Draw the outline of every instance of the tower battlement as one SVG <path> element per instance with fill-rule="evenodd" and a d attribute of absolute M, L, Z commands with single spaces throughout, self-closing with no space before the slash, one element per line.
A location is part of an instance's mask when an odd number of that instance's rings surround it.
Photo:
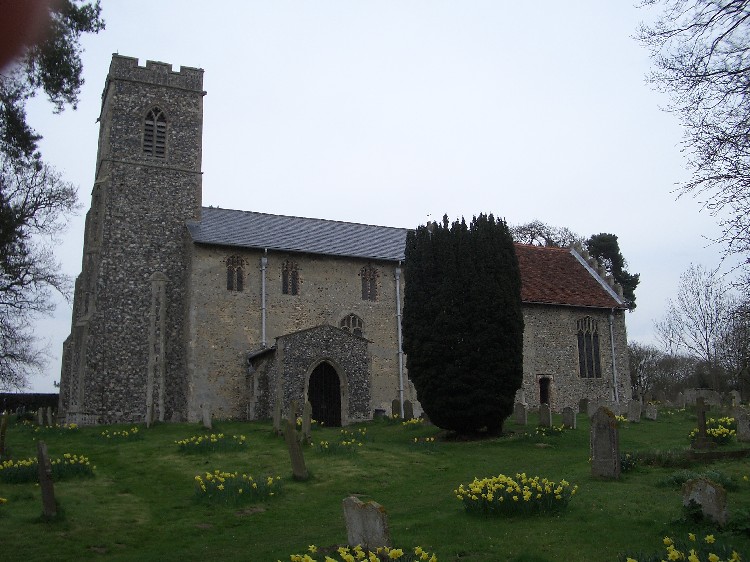
<path fill-rule="evenodd" d="M 174 71 L 172 64 L 156 61 L 147 60 L 145 66 L 140 65 L 137 58 L 113 54 L 109 72 L 109 79 L 122 79 L 153 84 L 158 84 L 170 87 L 199 91 L 203 92 L 203 69 L 191 67 L 180 66 L 178 71 Z"/>

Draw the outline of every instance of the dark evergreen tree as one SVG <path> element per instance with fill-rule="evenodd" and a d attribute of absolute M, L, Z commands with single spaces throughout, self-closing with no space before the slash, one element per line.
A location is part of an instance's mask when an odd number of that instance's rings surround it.
<path fill-rule="evenodd" d="M 501 432 L 503 420 L 512 413 L 514 394 L 522 385 L 523 333 L 520 273 L 511 235 L 505 222 L 483 214 L 474 218 L 469 226 L 462 220 L 450 224 L 446 215 L 442 224 L 423 225 L 407 235 L 405 270 L 406 280 L 403 319 L 404 348 L 410 377 L 416 388 L 420 402 L 433 423 L 442 428 L 469 433 L 485 428 L 492 433 Z"/>
<path fill-rule="evenodd" d="M 639 283 L 639 274 L 630 274 L 625 268 L 627 265 L 619 247 L 618 238 L 615 234 L 605 233 L 593 235 L 586 241 L 587 250 L 612 276 L 616 282 L 622 286 L 624 299 L 626 299 L 629 310 L 633 311 L 636 307 L 635 290 Z"/>

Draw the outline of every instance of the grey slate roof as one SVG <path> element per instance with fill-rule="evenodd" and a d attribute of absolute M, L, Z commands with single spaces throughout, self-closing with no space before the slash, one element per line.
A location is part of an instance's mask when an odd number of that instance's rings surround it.
<path fill-rule="evenodd" d="M 359 224 L 319 219 L 314 219 L 208 207 L 202 207 L 202 221 L 187 224 L 194 243 L 261 249 L 396 261 L 403 260 L 407 229 Z"/>

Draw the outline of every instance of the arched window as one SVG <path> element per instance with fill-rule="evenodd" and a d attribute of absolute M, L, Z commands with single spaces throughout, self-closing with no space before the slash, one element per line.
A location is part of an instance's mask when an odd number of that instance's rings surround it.
<path fill-rule="evenodd" d="M 355 335 L 359 336 L 363 336 L 363 322 L 361 318 L 356 315 L 352 313 L 342 319 L 340 323 L 340 328 L 345 330 Z"/>
<path fill-rule="evenodd" d="M 361 269 L 360 274 L 362 286 L 362 300 L 377 301 L 377 279 L 379 275 L 378 269 L 368 265 Z"/>
<path fill-rule="evenodd" d="M 577 332 L 579 359 L 579 373 L 581 378 L 601 378 L 600 350 L 599 345 L 599 339 L 597 323 L 592 317 L 587 316 L 577 321 Z"/>
<path fill-rule="evenodd" d="M 244 271 L 244 260 L 240 257 L 236 255 L 225 258 L 225 264 L 226 262 L 227 280 L 227 290 L 240 292 L 243 291 Z"/>
<path fill-rule="evenodd" d="M 297 295 L 299 288 L 299 277 L 297 265 L 295 262 L 288 260 L 284 262 L 282 269 L 282 294 Z"/>
<path fill-rule="evenodd" d="M 156 107 L 148 112 L 144 123 L 143 146 L 143 153 L 148 156 L 164 159 L 166 155 L 166 118 L 162 110 Z"/>

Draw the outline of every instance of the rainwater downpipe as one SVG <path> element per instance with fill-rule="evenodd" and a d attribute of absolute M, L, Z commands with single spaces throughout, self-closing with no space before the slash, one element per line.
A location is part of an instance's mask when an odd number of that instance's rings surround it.
<path fill-rule="evenodd" d="M 615 403 L 619 403 L 619 396 L 617 384 L 617 378 L 616 361 L 615 352 L 614 329 L 614 309 L 611 309 L 609 316 L 610 340 L 611 344 L 612 362 L 612 371 L 613 381 L 614 397 Z"/>
<path fill-rule="evenodd" d="M 401 310 L 400 287 L 401 269 L 400 267 L 401 263 L 399 260 L 399 264 L 395 270 L 396 296 L 396 310 L 397 328 L 398 350 L 399 387 L 399 392 L 400 414 L 402 420 L 404 417 L 404 383 L 403 379 L 404 373 L 404 367 L 402 343 L 402 330 L 401 321 L 402 317 Z"/>
<path fill-rule="evenodd" d="M 261 342 L 262 348 L 267 348 L 266 333 L 266 282 L 267 256 L 267 249 L 265 249 L 264 254 L 261 258 Z"/>

